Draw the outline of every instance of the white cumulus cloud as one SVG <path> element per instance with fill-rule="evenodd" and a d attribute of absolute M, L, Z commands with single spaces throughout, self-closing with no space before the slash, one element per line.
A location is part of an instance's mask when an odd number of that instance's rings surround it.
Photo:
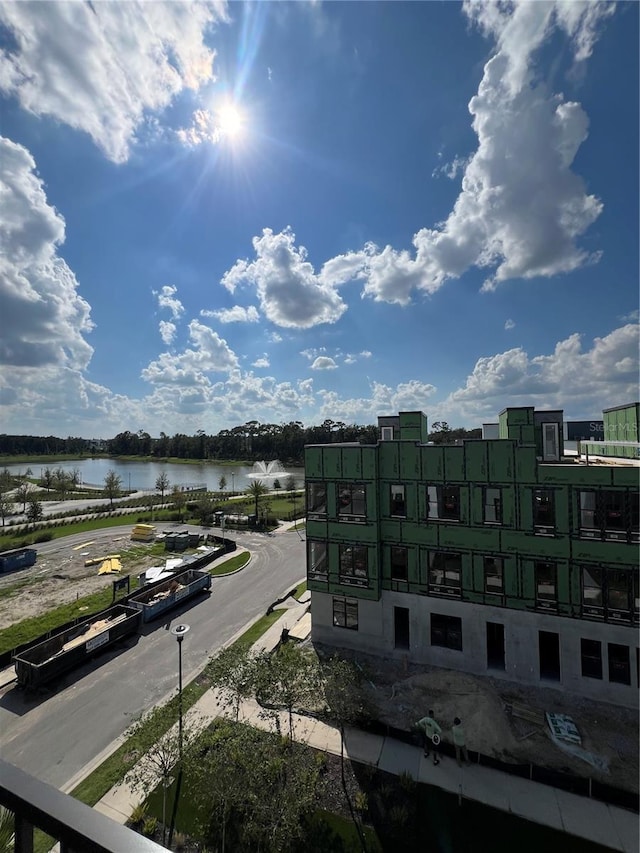
<path fill-rule="evenodd" d="M 23 108 L 39 116 L 48 116 L 88 134 L 108 158 L 116 162 L 126 161 L 137 130 L 147 115 L 162 112 L 183 89 L 195 90 L 213 79 L 214 52 L 203 41 L 207 30 L 226 15 L 224 4 L 167 2 L 12 2 L 0 2 L 0 21 L 10 33 L 16 49 L 0 53 L 0 91 L 16 97 Z"/>
<path fill-rule="evenodd" d="M 230 348 L 225 340 L 207 326 L 194 319 L 189 324 L 189 337 L 194 346 L 176 354 L 163 353 L 142 371 L 142 378 L 154 384 L 165 384 L 186 386 L 210 386 L 209 373 L 228 372 L 238 367 L 237 357 Z"/>
<path fill-rule="evenodd" d="M 504 328 L 506 330 L 510 330 L 514 328 L 515 328 L 516 323 L 510 318 L 505 321 Z"/>
<path fill-rule="evenodd" d="M 259 321 L 260 316 L 255 306 L 244 307 L 236 305 L 229 309 L 217 309 L 219 310 L 204 309 L 200 312 L 201 316 L 208 317 L 212 317 L 224 324 L 229 323 L 240 322 L 255 323 Z"/>
<path fill-rule="evenodd" d="M 78 293 L 79 286 L 74 274 L 57 251 L 65 239 L 65 223 L 63 218 L 48 202 L 41 179 L 37 176 L 35 162 L 28 149 L 0 136 L 0 201 L 2 212 L 0 223 L 0 313 L 2 328 L 0 340 L 0 364 L 37 368 L 51 365 L 78 370 L 85 369 L 94 351 L 83 336 L 94 328 L 90 318 L 90 306 Z"/>
<path fill-rule="evenodd" d="M 162 340 L 165 345 L 170 345 L 175 337 L 177 329 L 174 323 L 167 321 L 160 321 L 159 326 L 160 333 Z"/>
<path fill-rule="evenodd" d="M 576 333 L 557 343 L 552 354 L 530 356 L 520 347 L 478 359 L 464 386 L 451 394 L 440 406 L 450 421 L 462 417 L 466 423 L 474 417 L 478 423 L 489 418 L 495 420 L 500 410 L 507 406 L 533 405 L 539 408 L 559 408 L 578 416 L 593 417 L 609 406 L 621 405 L 637 399 L 639 363 L 638 352 L 640 338 L 638 324 L 626 324 L 595 340 L 589 348 L 584 348 L 582 336 Z"/>
<path fill-rule="evenodd" d="M 167 309 L 171 312 L 172 317 L 175 321 L 180 318 L 184 312 L 184 307 L 181 301 L 176 297 L 177 287 L 170 285 L 162 286 L 161 292 L 153 292 L 157 298 L 159 307 Z"/>
<path fill-rule="evenodd" d="M 311 370 L 330 370 L 337 369 L 338 366 L 332 357 L 320 356 L 315 359 L 311 365 Z"/>
<path fill-rule="evenodd" d="M 295 235 L 289 227 L 277 234 L 268 228 L 264 228 L 261 236 L 252 238 L 256 257 L 254 261 L 240 260 L 223 276 L 222 283 L 232 294 L 239 285 L 249 285 L 255 287 L 262 311 L 269 320 L 278 326 L 293 328 L 309 328 L 319 324 L 336 322 L 346 310 L 346 306 L 331 284 L 327 284 L 315 273 L 312 265 L 306 260 L 307 254 L 305 247 L 295 245 Z"/>
<path fill-rule="evenodd" d="M 334 286 L 350 280 L 364 281 L 363 293 L 378 301 L 408 305 L 415 291 L 433 293 L 474 266 L 488 271 L 483 290 L 491 290 L 507 280 L 555 276 L 597 261 L 600 255 L 580 248 L 579 239 L 601 214 L 603 203 L 588 191 L 582 178 L 572 171 L 576 154 L 588 135 L 588 119 L 581 105 L 551 91 L 536 72 L 537 51 L 555 31 L 562 31 L 568 39 L 574 60 L 582 62 L 590 55 L 604 20 L 613 12 L 614 3 L 558 2 L 465 2 L 464 9 L 470 20 L 495 42 L 495 51 L 485 65 L 478 91 L 468 105 L 478 142 L 475 152 L 441 168 L 453 176 L 463 169 L 462 189 L 449 216 L 438 226 L 421 228 L 413 237 L 413 251 L 368 243 L 361 249 L 328 260 L 322 270 L 323 281 Z"/>

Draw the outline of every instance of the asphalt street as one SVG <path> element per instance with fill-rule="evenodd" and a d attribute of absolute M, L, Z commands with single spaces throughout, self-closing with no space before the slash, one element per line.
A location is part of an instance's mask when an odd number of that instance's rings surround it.
<path fill-rule="evenodd" d="M 294 531 L 273 534 L 241 533 L 235 535 L 237 542 L 251 551 L 253 560 L 241 571 L 228 577 L 214 578 L 210 595 L 199 597 L 144 627 L 138 639 L 132 638 L 57 681 L 51 690 L 33 698 L 11 686 L 0 691 L 0 747 L 2 758 L 60 789 L 83 767 L 120 735 L 145 710 L 178 690 L 178 646 L 169 629 L 180 622 L 190 624 L 191 630 L 183 642 L 183 681 L 187 682 L 213 654 L 252 620 L 265 612 L 268 605 L 305 577 L 305 544 Z M 60 540 L 38 546 L 41 553 L 51 553 L 62 546 Z M 65 550 L 72 544 L 70 536 L 63 541 Z"/>

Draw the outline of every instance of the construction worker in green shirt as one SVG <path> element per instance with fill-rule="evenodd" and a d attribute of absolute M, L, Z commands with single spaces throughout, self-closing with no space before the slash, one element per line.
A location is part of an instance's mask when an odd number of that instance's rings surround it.
<path fill-rule="evenodd" d="M 424 756 L 429 757 L 431 749 L 433 749 L 433 762 L 434 766 L 439 764 L 438 752 L 437 748 L 440 742 L 441 728 L 435 719 L 433 710 L 429 710 L 428 715 L 419 720 L 413 727 L 422 733 Z"/>
<path fill-rule="evenodd" d="M 471 763 L 469 759 L 466 743 L 464 730 L 460 718 L 456 717 L 452 728 L 453 741 L 455 749 L 456 759 L 458 766 L 462 767 L 461 755 L 467 765 Z"/>

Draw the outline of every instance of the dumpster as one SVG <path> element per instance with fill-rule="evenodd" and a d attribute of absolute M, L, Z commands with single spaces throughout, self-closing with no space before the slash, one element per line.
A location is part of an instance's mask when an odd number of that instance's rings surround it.
<path fill-rule="evenodd" d="M 129 598 L 129 605 L 141 611 L 143 623 L 148 622 L 176 606 L 180 603 L 211 587 L 211 576 L 207 573 L 193 569 L 189 569 L 147 588 Z"/>
<path fill-rule="evenodd" d="M 94 654 L 106 648 L 122 638 L 137 631 L 141 620 L 140 612 L 135 608 L 118 604 L 79 623 L 21 652 L 16 653 L 13 658 L 19 687 L 37 687 L 66 672 L 81 665 Z"/>
<path fill-rule="evenodd" d="M 3 552 L 0 556 L 0 573 L 8 572 L 29 567 L 35 564 L 37 559 L 37 553 L 36 549 L 24 548 Z"/>

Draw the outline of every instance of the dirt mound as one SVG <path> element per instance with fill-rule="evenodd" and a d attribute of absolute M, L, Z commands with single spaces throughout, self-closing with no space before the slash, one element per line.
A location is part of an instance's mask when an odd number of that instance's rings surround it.
<path fill-rule="evenodd" d="M 560 689 L 524 686 L 496 678 L 482 677 L 434 667 L 411 665 L 401 661 L 360 654 L 348 656 L 354 659 L 363 674 L 373 717 L 397 729 L 409 731 L 412 725 L 432 709 L 443 730 L 443 742 L 452 743 L 451 727 L 456 716 L 462 720 L 469 749 L 506 762 L 536 765 L 567 772 L 637 793 L 639 788 L 638 716 L 635 711 L 589 700 Z M 582 739 L 581 747 L 572 754 L 553 741 L 545 712 L 565 714 L 573 718 Z"/>

